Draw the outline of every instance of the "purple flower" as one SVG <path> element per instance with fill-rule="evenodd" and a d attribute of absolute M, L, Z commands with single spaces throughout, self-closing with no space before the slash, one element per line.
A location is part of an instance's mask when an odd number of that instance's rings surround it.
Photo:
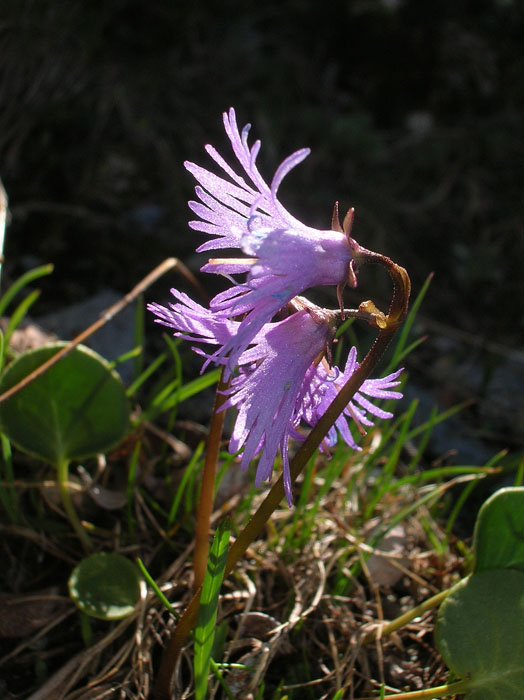
<path fill-rule="evenodd" d="M 173 288 L 171 292 L 179 302 L 175 304 L 170 303 L 168 308 L 157 303 L 151 303 L 147 305 L 148 310 L 157 315 L 156 322 L 171 328 L 175 329 L 175 336 L 191 341 L 223 346 L 234 338 L 238 330 L 239 323 L 217 315 L 195 302 L 187 295 Z M 215 359 L 213 355 L 209 356 L 198 348 L 192 348 L 198 353 L 208 358 L 202 369 L 202 373 L 211 360 Z"/>
<path fill-rule="evenodd" d="M 234 406 L 239 410 L 229 446 L 230 453 L 234 453 L 243 448 L 240 467 L 245 469 L 256 455 L 260 454 L 256 473 L 255 486 L 271 477 L 274 461 L 279 448 L 282 456 L 284 488 L 288 504 L 292 503 L 291 484 L 288 453 L 289 436 L 295 422 L 296 406 L 301 404 L 305 376 L 310 366 L 323 356 L 330 333 L 329 317 L 327 313 L 312 313 L 307 310 L 302 310 L 277 323 L 267 324 L 262 332 L 256 336 L 255 343 L 240 356 L 240 373 L 232 379 L 230 387 L 227 391 L 229 398 L 223 408 Z"/>
<path fill-rule="evenodd" d="M 346 443 L 354 450 L 361 450 L 354 440 L 347 421 L 348 418 L 356 424 L 361 433 L 365 432 L 361 426 L 372 427 L 374 423 L 369 416 L 388 420 L 393 414 L 374 405 L 367 397 L 374 399 L 401 399 L 403 394 L 392 389 L 401 383 L 398 378 L 403 370 L 399 370 L 383 378 L 365 380 L 333 425 L 325 438 L 324 443 L 331 447 L 337 443 L 337 430 Z M 349 379 L 359 366 L 356 360 L 356 348 L 352 346 L 343 372 L 336 366 L 330 368 L 323 362 L 311 368 L 305 378 L 302 403 L 296 416 L 313 427 L 324 413 L 342 387 Z"/>
<path fill-rule="evenodd" d="M 201 269 L 228 276 L 233 285 L 213 298 L 208 310 L 173 288 L 175 303 L 148 305 L 158 322 L 173 329 L 176 336 L 201 344 L 193 349 L 205 358 L 202 372 L 211 361 L 224 367 L 224 378 L 230 379 L 222 410 L 233 406 L 238 412 L 228 447 L 232 454 L 242 451 L 240 468 L 244 469 L 258 456 L 255 484 L 271 478 L 275 459 L 279 450 L 282 456 L 284 489 L 289 505 L 292 499 L 288 451 L 290 438 L 304 439 L 299 430 L 301 422 L 314 427 L 342 387 L 358 367 L 355 347 L 351 350 L 343 372 L 326 361 L 335 326 L 342 314 L 321 309 L 298 295 L 307 288 L 320 285 L 336 285 L 340 310 L 344 284 L 356 285 L 355 265 L 363 251 L 351 237 L 352 209 L 340 227 L 336 205 L 331 230 L 320 231 L 306 226 L 293 217 L 277 199 L 278 188 L 286 174 L 309 154 L 309 148 L 296 151 L 282 162 L 268 186 L 255 165 L 261 141 L 248 145 L 249 124 L 239 133 L 234 109 L 224 115 L 224 125 L 237 162 L 236 169 L 230 166 L 211 145 L 206 146 L 207 152 L 223 172 L 222 177 L 192 163 L 184 163 L 199 183 L 195 189 L 199 201 L 188 203 L 199 219 L 189 223 L 191 227 L 210 236 L 197 250 L 238 249 L 246 257 L 213 259 Z M 402 395 L 393 388 L 399 385 L 400 370 L 382 379 L 365 381 L 331 428 L 323 444 L 323 450 L 335 444 L 340 434 L 350 447 L 359 450 L 347 422 L 352 419 L 362 433 L 364 426 L 373 426 L 373 418 L 389 418 L 393 415 L 374 405 L 371 399 L 397 399 Z M 242 282 L 232 281 L 229 275 L 245 274 Z"/>
<path fill-rule="evenodd" d="M 240 468 L 246 469 L 255 456 L 259 456 L 255 482 L 257 486 L 271 477 L 275 458 L 279 450 L 282 456 L 285 494 L 289 505 L 292 501 L 288 454 L 290 437 L 303 440 L 304 436 L 297 431 L 301 421 L 314 427 L 340 389 L 358 367 L 355 347 L 351 350 L 343 373 L 336 367 L 330 368 L 323 358 L 332 337 L 335 314 L 319 308 L 299 297 L 292 303 L 296 311 L 283 320 L 265 324 L 238 358 L 238 368 L 225 392 L 228 398 L 222 408 L 235 407 L 238 411 L 228 450 L 233 454 L 243 449 Z M 152 303 L 148 307 L 157 317 L 157 322 L 175 329 L 175 335 L 194 342 L 223 346 L 236 336 L 241 323 L 215 314 L 173 288 L 172 293 L 179 302 L 166 307 Z M 401 394 L 391 389 L 399 384 L 400 370 L 382 379 L 365 381 L 326 436 L 323 447 L 336 445 L 339 432 L 350 447 L 360 450 L 352 436 L 347 419 L 353 419 L 357 425 L 373 426 L 369 417 L 390 418 L 392 414 L 377 407 L 366 398 L 384 399 L 401 398 Z M 199 348 L 192 348 L 206 359 L 203 370 L 211 360 L 225 366 L 227 361 L 218 350 L 210 354 Z"/>
<path fill-rule="evenodd" d="M 258 171 L 255 163 L 261 144 L 258 139 L 250 149 L 247 142 L 250 125 L 245 125 L 240 135 L 237 124 L 235 111 L 232 107 L 228 113 L 223 114 L 224 127 L 239 165 L 250 180 L 250 184 L 237 174 L 211 145 L 206 145 L 206 151 L 230 179 L 224 179 L 197 165 L 190 162 L 184 164 L 202 186 L 196 186 L 195 191 L 201 202 L 189 201 L 189 206 L 201 220 L 189 222 L 190 227 L 218 237 L 201 245 L 196 251 L 225 248 L 242 248 L 241 240 L 247 231 L 247 221 L 256 211 L 261 224 L 271 229 L 283 229 L 290 228 L 303 229 L 307 228 L 288 213 L 278 201 L 276 195 L 280 183 L 289 171 L 309 155 L 310 150 L 306 148 L 297 151 L 284 160 L 276 172 L 270 188 L 266 183 Z"/>
<path fill-rule="evenodd" d="M 240 135 L 234 109 L 224 114 L 224 125 L 236 158 L 248 181 L 227 164 L 211 145 L 205 149 L 229 178 L 224 179 L 192 163 L 184 163 L 200 184 L 195 191 L 201 202 L 192 201 L 188 204 L 201 220 L 189 222 L 191 227 L 215 237 L 198 247 L 198 251 L 226 248 L 237 248 L 250 257 L 214 259 L 202 267 L 203 271 L 228 275 L 247 272 L 246 280 L 217 295 L 211 302 L 211 309 L 219 315 L 230 317 L 245 315 L 237 333 L 220 351 L 221 356 L 229 355 L 229 368 L 233 367 L 258 331 L 288 302 L 307 288 L 320 285 L 337 285 L 340 289 L 350 280 L 355 285 L 354 270 L 350 267 L 353 256 L 349 224 L 344 233 L 338 225 L 337 230 L 317 230 L 304 225 L 292 216 L 277 200 L 278 188 L 285 175 L 309 154 L 309 149 L 300 149 L 286 158 L 276 172 L 269 187 L 255 165 L 260 146 L 260 140 L 249 147 L 247 139 L 250 126 L 246 125 Z"/>
<path fill-rule="evenodd" d="M 289 505 L 292 501 L 288 453 L 289 435 L 296 422 L 296 411 L 307 388 L 303 380 L 310 367 L 321 359 L 332 336 L 332 321 L 334 314 L 321 309 L 300 298 L 293 303 L 299 310 L 281 321 L 265 324 L 263 328 L 252 340 L 249 347 L 238 358 L 238 369 L 225 393 L 229 396 L 222 408 L 237 407 L 238 413 L 228 449 L 233 454 L 242 449 L 241 468 L 245 470 L 256 455 L 260 455 L 255 481 L 256 485 L 271 477 L 273 464 L 279 449 L 282 455 L 285 492 Z M 165 307 L 152 303 L 148 307 L 157 317 L 157 322 L 175 329 L 175 336 L 207 344 L 224 345 L 238 330 L 240 323 L 219 317 L 176 290 L 171 290 L 178 302 Z M 206 364 L 211 360 L 224 365 L 228 361 L 217 353 L 211 355 L 196 349 L 206 360 Z"/>

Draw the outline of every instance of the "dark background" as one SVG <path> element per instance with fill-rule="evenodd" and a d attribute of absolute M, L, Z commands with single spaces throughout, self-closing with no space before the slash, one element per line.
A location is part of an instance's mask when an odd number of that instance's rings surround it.
<path fill-rule="evenodd" d="M 197 270 L 201 262 L 192 251 L 203 238 L 186 227 L 194 182 L 181 165 L 185 159 L 212 166 L 202 147 L 209 141 L 229 158 L 220 113 L 235 105 L 240 125 L 251 121 L 253 137 L 263 140 L 258 163 L 269 180 L 283 158 L 299 147 L 310 146 L 313 154 L 286 179 L 279 196 L 293 214 L 309 225 L 328 228 L 334 201 L 356 208 L 354 236 L 363 246 L 388 254 L 410 271 L 415 294 L 431 271 L 436 274 L 422 310 L 421 323 L 437 341 L 412 362 L 438 388 L 445 378 L 466 387 L 447 398 L 448 402 L 471 395 L 490 403 L 490 377 L 510 357 L 522 368 L 524 280 L 523 182 L 524 176 L 524 4 L 516 0 L 437 1 L 404 0 L 220 2 L 32 0 L 2 0 L 0 14 L 0 173 L 10 199 L 11 221 L 7 236 L 4 284 L 38 263 L 55 262 L 55 275 L 43 282 L 39 313 L 82 300 L 106 286 L 124 293 L 166 256 L 178 256 Z M 387 278 L 365 274 L 357 299 L 372 297 L 379 302 L 390 298 Z M 454 379 L 451 368 L 472 360 L 481 364 L 473 383 Z M 507 407 L 504 412 L 516 435 L 522 421 Z M 175 277 L 156 286 L 155 297 L 178 281 Z"/>

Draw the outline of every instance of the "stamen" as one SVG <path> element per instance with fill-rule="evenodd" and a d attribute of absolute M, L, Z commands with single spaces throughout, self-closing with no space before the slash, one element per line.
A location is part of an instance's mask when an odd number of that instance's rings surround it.
<path fill-rule="evenodd" d="M 313 361 L 313 365 L 316 367 L 317 366 L 322 362 L 324 362 L 324 354 L 325 350 L 322 350 Z"/>
<path fill-rule="evenodd" d="M 250 264 L 254 264 L 258 262 L 258 258 L 221 258 L 219 259 L 209 259 L 207 263 L 212 265 L 219 264 L 236 264 L 241 265 Z"/>
<path fill-rule="evenodd" d="M 349 414 L 354 421 L 361 436 L 365 436 L 367 434 L 365 430 L 360 423 L 353 409 L 349 403 L 346 407 L 346 409 Z"/>
<path fill-rule="evenodd" d="M 348 404 L 345 409 L 349 414 L 355 423 L 359 432 L 361 436 L 365 436 L 367 434 L 365 430 L 362 426 L 359 420 L 350 404 Z M 341 388 L 336 383 L 335 386 L 338 392 Z M 324 359 L 323 363 L 325 368 L 327 364 Z M 328 370 L 331 371 L 328 365 Z"/>
<path fill-rule="evenodd" d="M 329 454 L 329 445 L 327 441 L 327 438 L 324 438 L 321 443 L 321 445 L 326 453 L 327 454 Z"/>

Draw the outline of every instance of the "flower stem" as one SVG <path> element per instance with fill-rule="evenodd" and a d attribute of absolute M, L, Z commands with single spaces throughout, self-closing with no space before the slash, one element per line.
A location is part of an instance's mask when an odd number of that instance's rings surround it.
<path fill-rule="evenodd" d="M 324 414 L 317 423 L 290 463 L 291 480 L 293 483 L 324 438 L 333 424 L 363 383 L 370 375 L 387 348 L 394 334 L 404 319 L 407 312 L 410 290 L 410 282 L 406 271 L 384 256 L 366 251 L 361 257 L 361 261 L 382 264 L 387 267 L 394 284 L 394 293 L 388 314 L 385 318 L 385 326 L 381 328 L 373 345 L 360 365 L 341 389 Z M 283 477 L 281 476 L 272 488 L 257 511 L 250 519 L 229 550 L 224 576 L 228 574 L 243 555 L 247 548 L 263 529 L 265 524 L 284 496 Z"/>
<path fill-rule="evenodd" d="M 380 638 L 387 636 L 408 623 L 412 620 L 418 617 L 441 604 L 447 597 L 451 591 L 451 587 L 431 597 L 422 603 L 414 607 L 405 613 L 399 616 L 385 625 L 375 628 L 366 634 L 362 639 L 362 643 L 366 644 L 376 640 L 380 632 Z"/>
<path fill-rule="evenodd" d="M 342 388 L 301 446 L 290 463 L 290 481 L 294 482 L 318 447 L 337 418 L 362 384 L 369 376 L 388 345 L 394 332 L 388 329 L 380 331 L 374 344 L 361 364 Z M 252 516 L 229 550 L 224 576 L 228 574 L 243 555 L 247 548 L 262 531 L 267 521 L 284 497 L 283 477 L 281 475 L 258 509 Z"/>
<path fill-rule="evenodd" d="M 86 531 L 82 525 L 79 519 L 73 504 L 68 484 L 68 472 L 69 460 L 62 458 L 57 465 L 57 483 L 63 506 L 70 523 L 80 540 L 85 551 L 88 553 L 93 551 L 93 545 Z"/>
<path fill-rule="evenodd" d="M 410 281 L 407 272 L 388 258 L 359 247 L 358 252 L 358 262 L 380 264 L 386 267 L 393 281 L 393 295 L 388 314 L 380 328 L 377 338 L 365 358 L 340 391 L 297 452 L 290 464 L 290 473 L 292 482 L 296 479 L 335 421 L 365 380 L 369 377 L 407 313 L 410 291 Z M 157 677 L 154 696 L 156 700 L 169 700 L 171 696 L 171 686 L 177 660 L 184 643 L 197 620 L 201 587 L 196 589 L 192 599 L 180 619 L 165 649 Z M 267 521 L 284 497 L 283 477 L 281 475 L 260 506 L 230 548 L 225 567 L 224 576 L 229 574 L 250 545 L 263 530 Z"/>
<path fill-rule="evenodd" d="M 209 537 L 210 521 L 213 507 L 217 462 L 225 415 L 225 411 L 219 410 L 227 398 L 223 393 L 229 383 L 223 381 L 223 371 L 217 388 L 206 448 L 197 515 L 195 533 L 195 546 L 193 563 L 194 573 L 194 590 L 198 590 L 203 582 L 207 565 L 209 546 Z"/>
<path fill-rule="evenodd" d="M 462 680 L 453 683 L 431 688 L 388 695 L 383 696 L 383 700 L 433 700 L 436 698 L 448 697 L 452 695 L 464 693 L 471 689 L 471 681 L 467 680 Z M 379 700 L 378 696 L 373 697 L 363 697 L 354 700 Z"/>

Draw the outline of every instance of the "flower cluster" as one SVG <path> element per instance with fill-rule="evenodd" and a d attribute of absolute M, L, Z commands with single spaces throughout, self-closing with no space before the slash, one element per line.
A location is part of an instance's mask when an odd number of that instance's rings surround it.
<path fill-rule="evenodd" d="M 205 358 L 203 370 L 209 362 L 224 366 L 224 378 L 229 380 L 224 408 L 235 407 L 238 412 L 228 449 L 234 454 L 242 449 L 241 467 L 245 468 L 258 455 L 256 484 L 271 478 L 274 459 L 281 450 L 285 492 L 289 505 L 292 501 L 288 454 L 289 438 L 303 439 L 300 424 L 315 425 L 341 387 L 358 367 L 355 348 L 351 350 L 344 371 L 327 363 L 330 345 L 342 312 L 321 309 L 299 295 L 310 287 L 321 285 L 336 285 L 340 305 L 344 285 L 356 283 L 354 251 L 359 247 L 350 236 L 351 216 L 346 218 L 343 229 L 336 221 L 332 230 L 322 231 L 307 227 L 292 216 L 277 199 L 278 188 L 286 174 L 309 154 L 309 149 L 301 149 L 284 160 L 268 186 L 255 165 L 261 141 L 248 145 L 249 124 L 239 131 L 234 109 L 224 114 L 224 126 L 242 175 L 230 166 L 211 145 L 205 147 L 226 178 L 187 161 L 185 165 L 199 183 L 195 189 L 199 201 L 190 201 L 189 206 L 200 219 L 189 222 L 190 227 L 211 236 L 196 252 L 227 248 L 242 251 L 243 257 L 211 259 L 201 270 L 225 275 L 233 285 L 215 296 L 206 309 L 175 289 L 171 290 L 176 302 L 166 307 L 156 304 L 148 305 L 158 322 L 174 329 L 177 336 L 212 347 L 208 353 L 201 347 L 194 349 Z M 358 449 L 347 422 L 348 418 L 360 425 L 373 426 L 372 417 L 389 418 L 392 414 L 377 407 L 369 399 L 398 399 L 399 370 L 385 378 L 366 380 L 332 427 L 324 442 L 323 449 L 336 443 L 338 434 L 354 449 Z M 234 280 L 231 275 L 244 275 L 243 281 Z"/>

